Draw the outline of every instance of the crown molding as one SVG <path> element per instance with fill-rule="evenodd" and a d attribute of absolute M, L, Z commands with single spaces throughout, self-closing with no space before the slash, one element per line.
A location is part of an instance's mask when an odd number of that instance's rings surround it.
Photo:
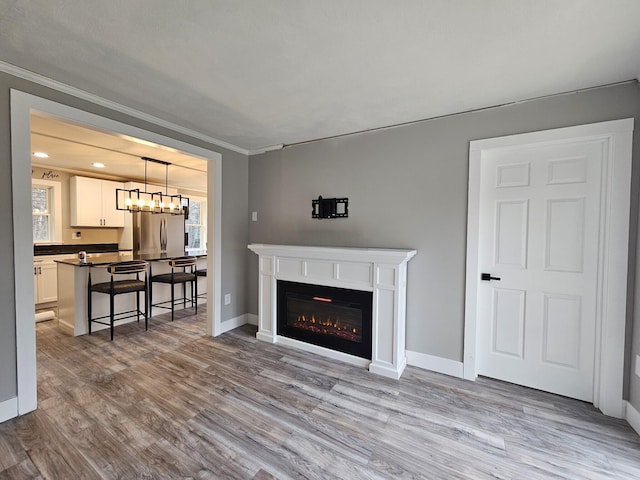
<path fill-rule="evenodd" d="M 266 153 L 266 152 L 280 150 L 284 148 L 284 144 L 278 144 L 276 145 L 268 146 L 255 149 L 249 150 L 248 154 L 251 155 L 256 155 Z"/>
<path fill-rule="evenodd" d="M 252 152 L 248 150 L 176 124 L 107 99 L 25 69 L 5 62 L 0 60 L 0 71 L 72 96 L 130 116 L 196 139 L 239 153 L 249 156 Z"/>

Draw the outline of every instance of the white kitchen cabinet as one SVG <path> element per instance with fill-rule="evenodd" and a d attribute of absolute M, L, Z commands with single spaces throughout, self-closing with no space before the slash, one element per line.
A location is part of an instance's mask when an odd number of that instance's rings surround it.
<path fill-rule="evenodd" d="M 34 261 L 34 291 L 35 303 L 39 304 L 57 301 L 57 264 L 53 261 Z"/>
<path fill-rule="evenodd" d="M 70 179 L 70 224 L 74 227 L 125 227 L 124 211 L 116 210 L 116 189 L 123 189 L 125 184 L 106 180 L 75 176 Z"/>

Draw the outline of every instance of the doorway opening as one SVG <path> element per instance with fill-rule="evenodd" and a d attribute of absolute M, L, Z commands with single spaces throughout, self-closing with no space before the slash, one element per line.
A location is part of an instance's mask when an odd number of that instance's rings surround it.
<path fill-rule="evenodd" d="M 77 124 L 159 145 L 210 161 L 207 171 L 208 224 L 207 243 L 210 247 L 207 259 L 207 269 L 211 274 L 207 276 L 208 305 L 206 322 L 208 334 L 215 335 L 220 332 L 221 240 L 222 157 L 219 153 L 199 147 L 153 132 L 16 90 L 11 90 L 12 180 L 14 243 L 15 286 L 22 286 L 15 291 L 16 313 L 17 379 L 17 414 L 21 415 L 36 409 L 37 403 L 36 354 L 35 335 L 33 273 L 33 231 L 31 205 L 31 112 L 56 117 Z"/>
<path fill-rule="evenodd" d="M 57 288 L 69 289 L 70 285 L 58 285 L 56 261 L 73 259 L 79 251 L 85 251 L 89 259 L 108 256 L 124 259 L 132 257 L 138 258 L 141 253 L 153 254 L 160 251 L 157 232 L 152 223 L 146 224 L 147 229 L 140 229 L 140 220 L 156 220 L 165 216 L 169 243 L 164 249 L 174 255 L 183 255 L 185 251 L 201 255 L 206 253 L 207 160 L 143 140 L 70 122 L 61 118 L 32 111 L 30 117 L 31 132 L 33 221 L 34 229 L 34 283 L 37 321 L 54 320 L 67 331 L 77 336 L 87 329 L 78 324 L 78 311 L 67 303 L 64 309 L 58 309 Z M 189 199 L 189 208 L 181 215 L 152 215 L 123 210 L 116 199 L 117 188 L 178 195 Z M 201 302 L 206 300 L 206 278 L 202 275 L 198 279 Z M 149 158 L 156 159 L 164 164 L 146 166 Z M 101 208 L 102 215 L 110 219 L 98 222 Z M 105 190 L 101 196 L 96 195 L 96 188 Z M 197 261 L 203 269 L 205 258 Z"/>

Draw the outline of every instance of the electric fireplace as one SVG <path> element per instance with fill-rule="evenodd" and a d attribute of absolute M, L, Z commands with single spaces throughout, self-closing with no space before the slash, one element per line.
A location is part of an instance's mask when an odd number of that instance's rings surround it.
<path fill-rule="evenodd" d="M 400 378 L 407 364 L 405 341 L 406 331 L 406 306 L 407 262 L 418 253 L 414 250 L 398 249 L 250 244 L 249 248 L 259 255 L 258 268 L 258 310 L 256 339 L 300 349 L 361 367 L 366 367 L 373 373 L 396 379 Z M 297 285 L 303 290 L 288 294 L 291 306 L 287 306 L 286 283 Z"/>
<path fill-rule="evenodd" d="M 279 280 L 277 284 L 277 326 L 279 335 L 291 338 L 367 359 L 371 359 L 372 349 L 372 292 Z"/>

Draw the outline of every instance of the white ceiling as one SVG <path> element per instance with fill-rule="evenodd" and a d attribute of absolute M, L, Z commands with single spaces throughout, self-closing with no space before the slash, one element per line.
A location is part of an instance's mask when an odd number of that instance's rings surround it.
<path fill-rule="evenodd" d="M 392 125 L 638 78 L 640 74 L 640 0 L 307 0 L 193 0 L 185 3 L 171 0 L 0 0 L 0 60 L 250 151 L 274 145 L 287 144 Z"/>
<path fill-rule="evenodd" d="M 32 165 L 71 172 L 83 175 L 130 181 L 144 182 L 201 192 L 207 192 L 207 160 L 189 156 L 170 148 L 122 135 L 81 126 L 61 119 L 32 112 L 31 119 L 31 144 L 32 152 L 44 152 L 50 156 L 44 159 L 32 157 Z M 156 163 L 143 161 L 141 157 L 148 157 L 170 163 L 168 167 Z M 95 161 L 105 164 L 104 168 L 97 168 L 92 165 Z"/>

